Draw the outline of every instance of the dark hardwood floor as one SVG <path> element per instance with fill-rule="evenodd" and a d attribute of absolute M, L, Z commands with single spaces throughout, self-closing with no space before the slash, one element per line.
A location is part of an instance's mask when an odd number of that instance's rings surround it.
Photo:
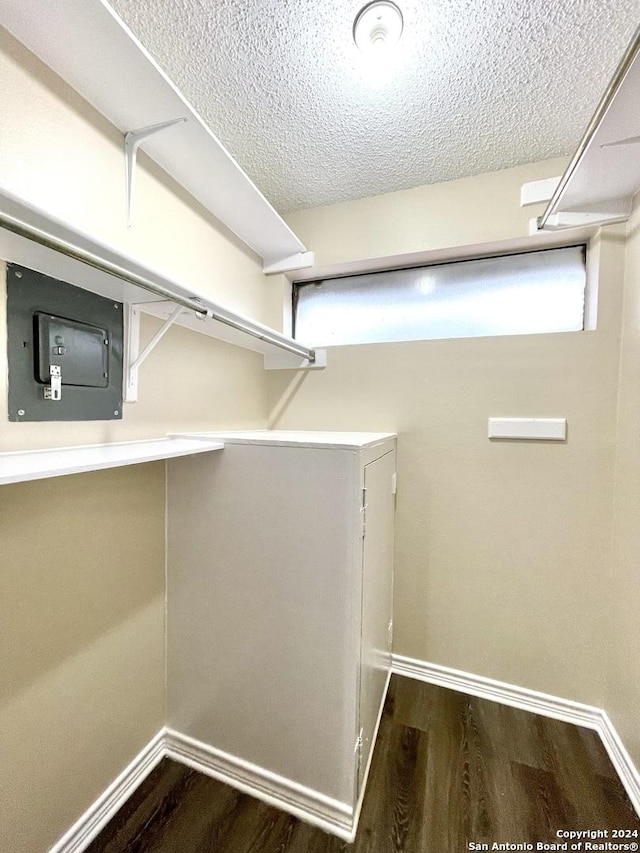
<path fill-rule="evenodd" d="M 382 853 L 462 853 L 475 844 L 500 842 L 559 843 L 558 830 L 640 830 L 640 823 L 597 735 L 592 731 L 413 680 L 393 676 L 380 729 L 356 840 L 352 846 L 208 777 L 165 759 L 88 848 L 88 853 Z"/>

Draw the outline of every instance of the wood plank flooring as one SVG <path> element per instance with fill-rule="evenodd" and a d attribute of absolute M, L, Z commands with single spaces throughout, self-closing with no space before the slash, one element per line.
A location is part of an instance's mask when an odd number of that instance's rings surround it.
<path fill-rule="evenodd" d="M 471 849 L 470 844 L 517 843 L 558 842 L 557 830 L 640 829 L 640 823 L 595 732 L 413 680 L 393 675 L 375 752 L 356 841 L 348 844 L 210 778 L 165 759 L 88 848 L 87 853 L 339 853 L 457 853 Z"/>

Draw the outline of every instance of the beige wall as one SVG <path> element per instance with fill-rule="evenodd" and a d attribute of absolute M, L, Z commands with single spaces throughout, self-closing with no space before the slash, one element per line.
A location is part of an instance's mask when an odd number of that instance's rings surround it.
<path fill-rule="evenodd" d="M 543 211 L 544 206 L 537 205 L 520 208 L 520 188 L 523 183 L 561 175 L 567 162 L 561 158 L 439 184 L 424 186 L 370 198 L 291 213 L 286 220 L 303 241 L 315 252 L 315 265 L 336 264 L 362 259 L 498 241 L 527 235 L 529 220 Z"/>
<path fill-rule="evenodd" d="M 396 652 L 600 706 L 606 699 L 607 640 L 610 626 L 601 602 L 606 599 L 610 534 L 619 336 L 620 288 L 623 272 L 623 238 L 611 233 L 593 249 L 600 254 L 600 317 L 597 332 L 356 346 L 329 349 L 329 368 L 298 377 L 287 373 L 268 376 L 273 427 L 395 430 L 399 433 L 394 647 Z M 541 210 L 518 208 L 521 182 L 555 175 L 561 166 L 556 162 L 532 166 L 292 215 L 289 220 L 302 239 L 319 252 L 319 264 L 341 263 L 368 257 L 526 235 L 528 219 Z M 490 415 L 567 417 L 570 437 L 566 443 L 490 442 L 485 435 Z"/>
<path fill-rule="evenodd" d="M 0 850 L 16 853 L 40 853 L 56 842 L 164 724 L 164 464 L 145 465 L 0 487 L 0 516 L 2 528 L 2 570 L 0 574 L 0 673 L 0 752 L 3 772 L 0 776 Z"/>
<path fill-rule="evenodd" d="M 640 587 L 640 288 L 640 199 L 637 199 L 633 216 L 629 223 L 625 275 L 623 338 L 621 358 L 619 412 L 614 509 L 614 558 L 611 563 L 608 580 L 609 585 L 608 596 L 612 606 L 610 617 L 610 652 L 607 709 L 636 765 L 640 767 L 640 731 L 638 725 L 640 710 L 640 621 L 638 611 L 638 591 Z"/>
<path fill-rule="evenodd" d="M 15 853 L 41 853 L 57 840 L 148 742 L 164 722 L 164 467 L 161 463 L 0 487 L 0 751 L 3 773 L 0 782 L 0 850 Z M 258 261 L 142 154 L 138 177 L 134 228 L 125 229 L 123 136 L 4 31 L 0 29 L 0 139 L 0 185 L 167 274 L 256 319 L 264 319 L 264 281 Z M 9 424 L 5 410 L 0 413 L 0 450 L 110 441 L 165 435 L 167 431 L 263 426 L 267 415 L 262 357 L 176 327 L 170 331 L 140 370 L 140 402 L 125 405 L 123 422 Z M 6 399 L 4 267 L 0 274 L 0 397 Z M 146 317 L 142 332 L 147 340 L 159 322 Z"/>

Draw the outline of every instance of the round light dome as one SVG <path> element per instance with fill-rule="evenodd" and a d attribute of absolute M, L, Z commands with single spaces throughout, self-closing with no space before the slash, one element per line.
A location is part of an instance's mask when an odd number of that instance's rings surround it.
<path fill-rule="evenodd" d="M 354 42 L 361 51 L 366 52 L 385 50 L 396 44 L 400 38 L 403 28 L 403 16 L 397 5 L 389 0 L 374 0 L 362 8 L 356 17 L 353 29 Z"/>

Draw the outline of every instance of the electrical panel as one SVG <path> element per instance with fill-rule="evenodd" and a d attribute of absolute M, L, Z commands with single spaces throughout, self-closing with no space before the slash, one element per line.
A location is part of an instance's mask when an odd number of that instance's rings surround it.
<path fill-rule="evenodd" d="M 14 264 L 7 264 L 7 304 L 9 391 L 8 409 L 10 421 L 40 421 L 113 420 L 122 418 L 123 310 L 122 304 L 64 282 Z"/>

